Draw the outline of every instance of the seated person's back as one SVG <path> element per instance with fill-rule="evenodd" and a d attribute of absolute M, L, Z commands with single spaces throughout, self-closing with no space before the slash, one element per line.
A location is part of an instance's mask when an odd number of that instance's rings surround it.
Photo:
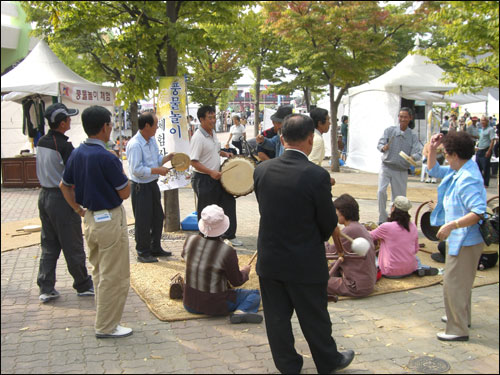
<path fill-rule="evenodd" d="M 376 281 L 377 271 L 375 261 L 375 249 L 370 234 L 364 226 L 359 223 L 359 206 L 353 197 L 347 194 L 343 194 L 334 201 L 340 225 L 344 223 L 345 227 L 342 231 L 350 237 L 355 238 L 364 237 L 370 244 L 370 248 L 365 256 L 361 256 L 357 255 L 351 251 L 351 243 L 347 239 L 341 238 L 342 243 L 344 250 L 344 260 L 340 265 L 336 273 L 330 276 L 328 284 L 328 294 L 332 295 L 351 296 L 360 297 L 368 295 L 372 292 Z M 334 245 L 326 244 L 326 250 L 327 254 L 337 254 L 337 250 Z"/>
<path fill-rule="evenodd" d="M 372 240 L 380 240 L 380 247 L 378 261 L 379 267 L 383 276 L 396 277 L 400 277 L 408 275 L 417 270 L 418 266 L 416 255 L 419 249 L 418 240 L 418 231 L 416 225 L 410 221 L 410 217 L 408 211 L 411 207 L 411 203 L 404 197 L 397 197 L 393 205 L 390 217 L 388 222 L 382 224 L 370 233 Z"/>
<path fill-rule="evenodd" d="M 262 322 L 262 316 L 256 314 L 260 304 L 260 294 L 258 290 L 232 289 L 228 288 L 228 281 L 234 288 L 243 284 L 249 279 L 250 265 L 239 267 L 236 251 L 230 246 L 223 242 L 220 236 L 224 234 L 229 226 L 229 219 L 222 209 L 216 205 L 209 205 L 203 209 L 199 223 L 200 234 L 190 236 L 185 240 L 182 256 L 186 261 L 186 268 L 185 287 L 183 295 L 184 308 L 189 312 L 197 314 L 218 315 L 226 315 L 231 313 L 230 323 L 258 323 Z"/>

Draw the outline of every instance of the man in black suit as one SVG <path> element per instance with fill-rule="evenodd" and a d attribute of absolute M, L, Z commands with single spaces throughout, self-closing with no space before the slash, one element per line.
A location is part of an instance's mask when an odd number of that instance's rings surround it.
<path fill-rule="evenodd" d="M 258 239 L 258 259 L 256 269 L 259 276 L 268 339 L 276 367 L 283 373 L 300 373 L 303 363 L 302 356 L 297 353 L 294 347 L 294 338 L 290 319 L 295 310 L 304 335 L 308 343 L 318 372 L 327 373 L 347 367 L 355 356 L 352 350 L 340 354 L 332 335 L 331 321 L 327 308 L 327 283 L 329 278 L 324 243 L 331 236 L 337 225 L 337 217 L 332 200 L 330 177 L 327 171 L 309 161 L 307 155 L 312 151 L 314 126 L 312 119 L 304 115 L 293 114 L 286 117 L 282 129 L 282 140 L 285 150 L 282 156 L 259 164 L 254 173 L 254 187 L 261 215 Z"/>

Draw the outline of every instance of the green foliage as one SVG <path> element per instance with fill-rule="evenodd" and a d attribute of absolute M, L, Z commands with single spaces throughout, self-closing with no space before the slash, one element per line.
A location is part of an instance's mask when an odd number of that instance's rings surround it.
<path fill-rule="evenodd" d="M 423 53 L 446 70 L 446 81 L 455 83 L 459 87 L 451 92 L 476 92 L 488 87 L 499 87 L 499 1 L 445 1 L 432 4 L 436 11 L 430 13 L 429 20 L 435 31 L 434 35 L 445 43 L 434 44 Z"/>
<path fill-rule="evenodd" d="M 177 66 L 177 62 L 188 61 L 184 57 L 190 53 L 196 54 L 199 49 L 205 46 L 208 33 L 204 26 L 235 24 L 238 13 L 250 2 L 184 1 L 159 1 L 153 2 L 123 1 L 27 1 L 22 3 L 29 20 L 37 23 L 35 34 L 46 39 L 59 56 L 68 66 L 87 79 L 97 81 L 110 81 L 120 86 L 118 97 L 127 103 L 147 97 L 149 90 L 157 88 L 157 77 L 167 75 L 167 73 L 182 74 L 187 71 L 185 66 Z M 203 27 L 199 20 L 209 20 Z"/>
<path fill-rule="evenodd" d="M 291 2 L 269 1 L 264 4 L 267 25 L 278 36 L 290 45 L 290 58 L 286 61 L 289 67 L 301 73 L 296 83 L 304 87 L 316 87 L 328 85 L 331 94 L 330 103 L 330 116 L 335 119 L 342 94 L 350 87 L 367 81 L 382 69 L 392 66 L 396 57 L 396 49 L 393 37 L 404 27 L 411 30 L 414 17 L 403 12 L 393 13 L 383 8 L 376 1 L 295 1 Z M 336 154 L 338 150 L 336 138 L 336 124 L 332 123 L 332 155 Z M 333 99 L 333 87 L 341 87 L 337 97 Z M 334 170 L 338 170 L 338 158 L 334 156 Z"/>

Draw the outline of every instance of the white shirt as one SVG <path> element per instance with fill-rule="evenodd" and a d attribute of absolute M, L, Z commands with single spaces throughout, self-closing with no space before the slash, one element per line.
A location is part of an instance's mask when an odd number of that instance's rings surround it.
<path fill-rule="evenodd" d="M 315 129 L 314 134 L 312 151 L 309 155 L 308 159 L 312 162 L 318 165 L 321 165 L 325 155 L 325 151 L 324 140 L 323 140 L 321 132 L 317 129 Z"/>
<path fill-rule="evenodd" d="M 200 126 L 191 139 L 190 148 L 190 158 L 201 163 L 204 166 L 212 170 L 220 171 L 220 155 L 221 145 L 216 135 L 215 131 L 212 130 L 212 137 Z M 199 174 L 203 172 L 201 172 L 195 169 Z"/>
<path fill-rule="evenodd" d="M 232 141 L 240 141 L 243 136 L 244 133 L 245 135 L 245 126 L 241 125 L 235 125 L 231 126 L 230 130 L 230 134 L 232 134 Z"/>

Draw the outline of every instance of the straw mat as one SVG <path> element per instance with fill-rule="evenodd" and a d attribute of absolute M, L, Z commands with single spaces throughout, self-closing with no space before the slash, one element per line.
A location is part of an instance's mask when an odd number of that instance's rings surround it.
<path fill-rule="evenodd" d="M 146 264 L 140 263 L 131 265 L 131 285 L 134 290 L 146 304 L 152 313 L 161 321 L 174 321 L 203 318 L 208 316 L 188 313 L 184 308 L 181 300 L 171 300 L 169 296 L 170 278 L 179 272 L 183 275 L 185 274 L 185 265 L 183 261 L 170 261 Z M 443 275 L 420 277 L 414 275 L 401 279 L 389 279 L 383 278 L 378 281 L 371 296 L 426 287 L 441 283 L 443 279 Z M 499 279 L 498 263 L 494 268 L 478 272 L 473 287 L 497 283 Z M 241 287 L 247 289 L 259 289 L 258 277 L 255 271 L 256 259 L 252 264 L 252 268 L 249 281 Z M 428 252 L 420 251 L 418 254 L 423 264 L 443 269 L 444 264 L 433 261 Z M 426 244 L 425 251 L 435 252 L 437 244 L 427 240 L 422 240 Z M 247 264 L 250 259 L 250 255 L 239 255 L 239 265 Z M 340 304 L 342 300 L 352 297 L 339 297 Z"/>

